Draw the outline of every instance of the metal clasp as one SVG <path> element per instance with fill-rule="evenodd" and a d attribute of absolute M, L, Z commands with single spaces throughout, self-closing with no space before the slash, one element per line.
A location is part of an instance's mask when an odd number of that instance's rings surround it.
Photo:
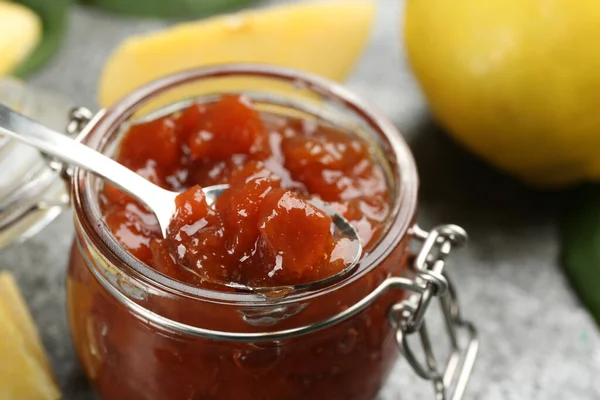
<path fill-rule="evenodd" d="M 462 319 L 460 314 L 454 287 L 444 271 L 445 260 L 453 248 L 459 247 L 466 242 L 467 236 L 463 229 L 455 225 L 444 225 L 427 232 L 415 226 L 412 233 L 422 244 L 415 258 L 414 265 L 416 283 L 424 285 L 422 292 L 416 292 L 408 299 L 396 304 L 390 310 L 389 315 L 390 323 L 396 328 L 396 340 L 401 352 L 419 376 L 433 383 L 437 400 L 458 400 L 462 399 L 474 365 L 479 345 L 476 330 L 472 324 Z M 433 298 L 439 299 L 451 347 L 450 355 L 442 371 L 436 359 L 424 317 Z M 424 362 L 418 360 L 408 341 L 408 336 L 418 333 L 424 354 Z M 459 340 L 459 331 L 465 331 L 467 338 L 467 344 L 461 347 Z"/>
<path fill-rule="evenodd" d="M 77 107 L 70 110 L 69 117 L 65 130 L 65 134 L 73 138 L 79 139 L 79 135 L 93 118 L 93 112 L 84 107 Z M 69 181 L 71 176 L 71 171 L 70 166 L 65 164 L 61 161 L 54 158 L 46 154 L 42 153 L 42 155 L 46 160 L 50 168 L 58 172 L 60 176 L 68 186 L 70 185 Z"/>
<path fill-rule="evenodd" d="M 10 179 L 17 180 L 24 171 L 24 163 L 29 162 L 31 170 L 22 176 L 23 181 L 21 185 L 16 185 L 14 190 L 6 194 L 0 205 L 0 249 L 17 240 L 24 240 L 36 234 L 66 208 L 70 205 L 70 170 L 60 162 L 42 154 L 41 160 L 36 156 L 29 156 L 25 150 L 24 155 L 26 160 L 17 167 L 14 174 L 10 173 L 9 185 L 14 185 Z M 18 83 L 9 83 L 5 87 L 6 81 L 0 79 L 0 93 L 16 96 L 21 100 L 12 106 L 29 109 L 27 114 L 34 118 L 40 118 L 62 131 L 58 126 L 62 125 L 66 134 L 70 136 L 78 135 L 90 119 L 92 113 L 84 108 L 71 108 L 65 105 L 66 101 L 44 92 L 31 89 Z M 4 152 L 3 156 L 10 157 L 11 152 L 15 153 L 14 158 L 19 159 L 19 145 L 6 140 L 0 140 L 0 147 L 4 144 Z M 56 116 L 70 109 L 67 120 L 67 124 L 63 125 L 65 118 Z M 6 88 L 6 92 L 1 91 Z"/>
<path fill-rule="evenodd" d="M 66 127 L 66 131 L 67 135 L 74 137 L 78 135 L 86 126 L 92 119 L 94 115 L 90 110 L 84 107 L 76 107 L 70 111 L 69 121 Z"/>
<path fill-rule="evenodd" d="M 67 124 L 65 128 L 65 133 L 76 141 L 81 142 L 85 139 L 94 125 L 104 114 L 104 109 L 95 114 L 85 107 L 75 107 L 70 110 Z M 66 187 L 66 193 L 68 193 L 68 202 L 70 205 L 71 197 L 71 179 L 73 175 L 74 166 L 65 163 L 52 157 L 42 153 L 48 164 L 52 169 L 58 172 L 61 179 Z"/>

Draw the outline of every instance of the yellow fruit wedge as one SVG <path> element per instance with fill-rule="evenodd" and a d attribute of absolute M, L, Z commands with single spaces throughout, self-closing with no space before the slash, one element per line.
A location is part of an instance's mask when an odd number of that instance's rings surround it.
<path fill-rule="evenodd" d="M 191 23 L 185 23 L 163 31 L 128 39 L 114 52 L 105 65 L 99 84 L 99 102 L 102 107 L 108 106 L 129 92 L 155 79 L 176 72 L 203 66 L 227 63 L 257 63 L 281 66 L 310 72 L 338 81 L 342 80 L 348 75 L 360 54 L 368 38 L 374 15 L 374 3 L 367 0 L 337 0 L 288 5 L 218 17 Z"/>
<path fill-rule="evenodd" d="M 42 37 L 42 22 L 39 16 L 34 12 L 21 4 L 10 2 L 0 1 L 0 76 L 6 75 L 29 56 L 31 52 L 35 49 Z"/>
<path fill-rule="evenodd" d="M 28 350 L 36 359 L 41 366 L 45 368 L 49 375 L 51 372 L 50 365 L 46 356 L 35 324 L 27 308 L 25 301 L 20 292 L 13 276 L 9 273 L 5 271 L 0 273 L 0 303 L 4 304 L 9 315 L 15 325 L 22 335 Z"/>
<path fill-rule="evenodd" d="M 51 376 L 48 363 L 43 351 L 36 329 L 12 277 L 7 272 L 0 273 L 0 399 L 47 400 L 56 400 L 60 398 L 60 393 Z"/>

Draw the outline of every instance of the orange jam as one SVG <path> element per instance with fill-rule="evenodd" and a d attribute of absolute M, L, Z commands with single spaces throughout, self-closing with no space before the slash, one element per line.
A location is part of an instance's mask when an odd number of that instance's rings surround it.
<path fill-rule="evenodd" d="M 134 199 L 109 185 L 105 186 L 102 202 L 106 222 L 119 241 L 136 257 L 160 272 L 178 280 L 198 285 L 208 282 L 225 281 L 254 286 L 294 285 L 321 280 L 342 271 L 353 259 L 353 247 L 347 238 L 338 238 L 333 234 L 331 216 L 310 203 L 310 199 L 318 198 L 328 202 L 353 225 L 367 249 L 377 240 L 389 211 L 389 194 L 383 172 L 373 159 L 368 145 L 363 139 L 330 125 L 260 113 L 242 96 L 224 95 L 215 103 L 191 105 L 181 112 L 130 127 L 123 138 L 117 160 L 151 181 L 169 190 L 183 191 L 177 199 L 177 212 L 170 225 L 168 237 L 163 239 L 154 216 Z M 202 187 L 225 183 L 231 186 L 217 200 L 213 208 L 207 205 Z"/>

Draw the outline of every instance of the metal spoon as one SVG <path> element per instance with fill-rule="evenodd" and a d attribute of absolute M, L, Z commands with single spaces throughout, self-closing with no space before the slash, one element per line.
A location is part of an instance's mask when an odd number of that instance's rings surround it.
<path fill-rule="evenodd" d="M 163 237 L 166 237 L 169 224 L 176 211 L 175 199 L 179 193 L 164 189 L 152 183 L 114 160 L 91 148 L 49 128 L 7 107 L 0 105 L 0 133 L 37 148 L 44 153 L 69 164 L 75 165 L 102 178 L 141 201 L 156 215 Z M 308 285 L 321 284 L 337 279 L 353 270 L 357 265 L 362 253 L 362 248 L 357 232 L 344 217 L 329 208 L 325 203 L 316 204 L 331 216 L 338 236 L 356 241 L 356 252 L 351 262 L 346 268 L 336 275 L 317 282 L 296 286 L 292 288 L 303 288 Z M 211 205 L 230 185 L 217 185 L 203 188 L 208 204 Z M 272 289 L 251 287 L 235 283 L 223 282 L 217 282 L 231 287 L 253 291 Z"/>

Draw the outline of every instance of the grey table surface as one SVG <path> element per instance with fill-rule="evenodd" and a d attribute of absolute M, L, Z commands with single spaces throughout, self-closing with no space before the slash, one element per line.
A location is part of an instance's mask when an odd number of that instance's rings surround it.
<path fill-rule="evenodd" d="M 600 398 L 600 338 L 599 331 L 570 288 L 561 270 L 557 219 L 560 205 L 557 194 L 533 192 L 488 167 L 454 145 L 432 121 L 423 98 L 409 70 L 402 46 L 401 33 L 402 1 L 379 0 L 378 20 L 369 45 L 347 85 L 355 92 L 381 109 L 398 126 L 413 150 L 421 178 L 419 223 L 424 227 L 451 222 L 463 226 L 471 235 L 469 246 L 455 255 L 449 268 L 458 286 L 463 313 L 477 325 L 481 338 L 480 353 L 466 399 L 537 399 L 552 400 Z M 0 268 L 14 271 L 38 325 L 66 400 L 95 399 L 82 373 L 71 343 L 65 310 L 65 269 L 73 231 L 71 213 L 65 212 L 40 234 L 24 243 L 12 246 L 0 253 Z M 72 16 L 66 46 L 51 64 L 30 80 L 33 84 L 65 94 L 79 104 L 95 109 L 96 85 L 105 58 L 120 41 L 129 35 L 149 31 L 167 25 L 163 21 L 130 19 L 78 7 Z M 381 393 L 380 400 L 433 398 L 430 388 L 419 380 L 401 360 Z"/>

